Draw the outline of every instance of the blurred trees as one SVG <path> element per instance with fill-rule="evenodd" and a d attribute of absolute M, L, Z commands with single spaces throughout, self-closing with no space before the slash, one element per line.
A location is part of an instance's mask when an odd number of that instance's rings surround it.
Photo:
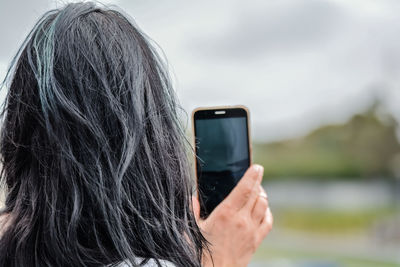
<path fill-rule="evenodd" d="M 397 123 L 391 115 L 385 112 L 379 102 L 375 102 L 371 107 L 361 114 L 354 115 L 348 122 L 340 125 L 329 125 L 318 128 L 306 136 L 294 139 L 270 143 L 257 143 L 253 145 L 254 161 L 265 166 L 265 178 L 269 179 L 277 177 L 295 178 L 299 177 L 316 178 L 345 178 L 368 177 L 393 177 L 399 175 L 400 145 L 396 135 Z"/>

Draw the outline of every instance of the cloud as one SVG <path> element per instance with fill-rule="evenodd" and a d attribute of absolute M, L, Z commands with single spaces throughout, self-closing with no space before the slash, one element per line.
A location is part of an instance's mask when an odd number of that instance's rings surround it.
<path fill-rule="evenodd" d="M 305 133 L 320 124 L 344 120 L 367 105 L 371 97 L 371 86 L 381 85 L 387 89 L 382 91 L 383 96 L 393 114 L 399 114 L 400 88 L 400 44 L 400 18 L 397 13 L 400 2 L 396 0 L 268 0 L 233 0 L 185 2 L 177 1 L 109 0 L 134 18 L 141 28 L 162 47 L 177 79 L 176 88 L 182 104 L 189 114 L 194 107 L 228 104 L 245 104 L 251 109 L 253 132 L 257 139 L 266 140 L 283 138 Z M 2 27 L 2 42 L 0 46 L 0 76 L 2 63 L 8 62 L 37 18 L 47 9 L 54 5 L 44 0 L 28 1 L 0 1 L 0 23 L 10 27 Z"/>
<path fill-rule="evenodd" d="M 234 60 L 239 58 L 245 60 L 250 60 L 278 50 L 287 50 L 285 51 L 304 49 L 332 39 L 342 26 L 348 20 L 345 10 L 331 2 L 327 1 L 304 0 L 292 1 L 283 0 L 279 2 L 273 1 L 258 7 L 250 6 L 240 8 L 235 16 L 236 20 L 231 22 L 225 32 L 220 32 L 217 34 L 209 34 L 206 32 L 197 37 L 194 35 L 188 44 L 189 50 L 195 50 L 199 56 L 208 56 L 215 59 Z"/>

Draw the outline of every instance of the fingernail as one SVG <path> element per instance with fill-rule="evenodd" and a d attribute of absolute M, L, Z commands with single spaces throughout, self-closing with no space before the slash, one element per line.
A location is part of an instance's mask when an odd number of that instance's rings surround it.
<path fill-rule="evenodd" d="M 256 186 L 258 179 L 259 181 L 260 166 L 258 165 L 252 165 L 249 170 L 249 174 L 255 184 L 255 186 Z"/>
<path fill-rule="evenodd" d="M 261 165 L 255 164 L 253 166 L 254 171 L 258 174 L 256 175 L 262 175 L 263 167 Z"/>

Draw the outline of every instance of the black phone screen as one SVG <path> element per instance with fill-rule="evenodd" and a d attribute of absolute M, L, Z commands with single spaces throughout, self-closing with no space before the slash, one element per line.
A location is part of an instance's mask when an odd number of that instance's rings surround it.
<path fill-rule="evenodd" d="M 200 205 L 200 213 L 201 217 L 206 217 L 232 190 L 246 171 L 250 164 L 250 153 L 249 144 L 247 114 L 245 110 L 240 108 L 235 109 L 213 110 L 203 110 L 197 111 L 194 115 L 194 126 L 196 141 L 197 167 L 198 186 Z"/>

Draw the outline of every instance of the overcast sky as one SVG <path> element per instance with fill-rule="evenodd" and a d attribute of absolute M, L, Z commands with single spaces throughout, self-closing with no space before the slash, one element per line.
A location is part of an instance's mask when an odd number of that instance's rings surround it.
<path fill-rule="evenodd" d="M 131 16 L 142 29 L 161 46 L 168 60 L 180 101 L 189 114 L 194 107 L 201 106 L 236 104 L 245 104 L 251 109 L 252 131 L 255 138 L 261 140 L 275 140 L 304 134 L 321 124 L 345 121 L 353 114 L 366 108 L 375 96 L 381 98 L 387 108 L 400 120 L 400 0 L 258 0 L 245 1 L 239 0 L 221 1 L 155 1 L 109 0 L 102 3 L 115 4 Z M 41 0 L 31 1 L 0 1 L 0 78 L 4 77 L 9 62 L 37 18 L 45 11 L 66 2 Z"/>

